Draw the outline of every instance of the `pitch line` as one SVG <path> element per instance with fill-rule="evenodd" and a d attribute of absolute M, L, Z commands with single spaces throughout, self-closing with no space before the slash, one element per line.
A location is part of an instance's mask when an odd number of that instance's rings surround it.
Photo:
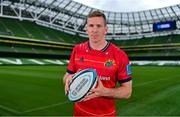
<path fill-rule="evenodd" d="M 176 76 L 172 76 L 166 79 L 159 79 L 152 81 L 147 82 L 139 84 L 134 86 L 133 88 L 136 87 L 141 86 L 152 83 L 156 82 L 161 81 L 169 80 L 170 79 L 179 77 L 180 75 L 174 75 Z M 116 112 L 117 113 L 121 111 L 121 108 L 118 108 Z M 126 106 L 126 105 L 125 104 L 125 106 Z"/>
<path fill-rule="evenodd" d="M 62 105 L 66 103 L 67 103 L 71 102 L 69 100 L 67 101 L 58 103 L 45 106 L 43 106 L 36 108 L 30 109 L 23 112 L 26 113 L 36 111 L 45 109 L 57 106 Z"/>
<path fill-rule="evenodd" d="M 159 79 L 151 81 L 147 81 L 143 83 L 138 84 L 134 86 L 133 87 L 133 88 L 136 87 L 147 85 L 153 83 L 161 81 L 165 81 L 171 79 L 179 77 L 180 75 L 174 75 L 176 76 L 172 76 L 168 78 L 164 79 Z"/>
<path fill-rule="evenodd" d="M 20 114 L 20 112 L 16 110 L 6 106 L 2 105 L 0 105 L 0 109 L 4 109 L 3 110 L 11 112 L 11 113 Z"/>

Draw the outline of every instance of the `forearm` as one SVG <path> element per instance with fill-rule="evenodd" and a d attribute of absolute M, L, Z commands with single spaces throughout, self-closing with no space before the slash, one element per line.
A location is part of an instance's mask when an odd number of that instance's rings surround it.
<path fill-rule="evenodd" d="M 64 84 L 66 80 L 69 75 L 70 74 L 66 73 L 63 78 L 63 79 Z"/>
<path fill-rule="evenodd" d="M 69 84 L 71 77 L 72 79 L 72 74 L 66 73 L 64 76 L 63 80 L 65 85 L 65 94 L 67 95 L 69 88 Z"/>
<path fill-rule="evenodd" d="M 101 96 L 107 97 L 121 99 L 126 99 L 130 97 L 132 92 L 132 81 L 128 81 L 130 82 L 123 83 L 120 87 L 114 88 L 105 88 L 104 86 L 105 90 L 104 88 L 104 93 L 102 93 L 103 95 Z"/>
<path fill-rule="evenodd" d="M 131 96 L 132 88 L 132 81 L 127 82 L 122 84 L 120 87 L 116 88 L 108 88 L 104 87 L 101 81 L 99 79 L 98 81 L 98 87 L 94 89 L 92 89 L 90 95 L 87 95 L 85 99 L 86 100 L 87 100 L 97 97 L 102 97 L 113 98 L 122 99 L 126 99 L 130 97 Z"/>
<path fill-rule="evenodd" d="M 122 87 L 114 88 L 107 88 L 103 91 L 105 92 L 104 95 L 106 97 L 108 97 L 120 99 L 126 99 L 130 97 L 132 92 L 132 89 L 128 87 L 120 86 Z"/>

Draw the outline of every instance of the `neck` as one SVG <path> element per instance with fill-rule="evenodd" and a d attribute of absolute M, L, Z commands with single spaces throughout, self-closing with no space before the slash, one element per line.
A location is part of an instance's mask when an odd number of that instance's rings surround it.
<path fill-rule="evenodd" d="M 91 48 L 97 50 L 101 50 L 107 45 L 107 41 L 105 40 L 103 40 L 99 42 L 95 42 L 89 41 L 90 45 Z"/>

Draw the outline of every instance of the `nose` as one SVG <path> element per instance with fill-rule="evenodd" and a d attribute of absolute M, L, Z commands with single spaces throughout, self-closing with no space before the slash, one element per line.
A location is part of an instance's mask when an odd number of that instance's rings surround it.
<path fill-rule="evenodd" d="M 98 30 L 97 26 L 94 26 L 92 31 L 94 32 L 98 32 Z"/>

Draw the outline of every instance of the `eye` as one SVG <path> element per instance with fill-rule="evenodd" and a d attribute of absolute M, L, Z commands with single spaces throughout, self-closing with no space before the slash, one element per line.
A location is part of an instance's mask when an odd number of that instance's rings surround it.
<path fill-rule="evenodd" d="M 102 25 L 98 24 L 97 26 L 98 28 L 102 27 Z"/>
<path fill-rule="evenodd" d="M 94 25 L 92 24 L 87 25 L 90 27 L 94 27 Z"/>

